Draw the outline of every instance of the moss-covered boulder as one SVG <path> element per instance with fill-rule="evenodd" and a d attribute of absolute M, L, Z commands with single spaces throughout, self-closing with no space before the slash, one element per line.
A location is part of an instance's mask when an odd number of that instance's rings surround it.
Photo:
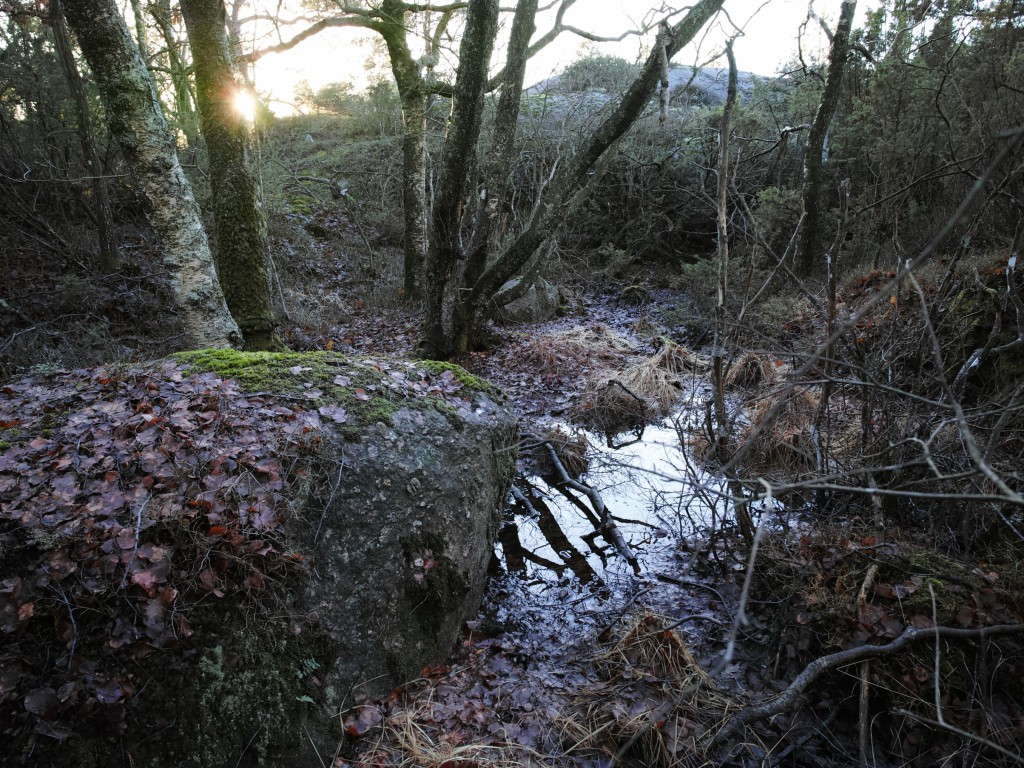
<path fill-rule="evenodd" d="M 149 765 L 309 765 L 335 750 L 341 719 L 356 693 L 388 691 L 448 656 L 462 621 L 478 605 L 500 509 L 511 479 L 516 449 L 515 420 L 497 392 L 456 366 L 350 358 L 329 353 L 277 354 L 217 350 L 191 353 L 137 368 L 72 371 L 13 382 L 0 390 L 0 666 L 0 732 L 13 764 L 70 766 Z"/>

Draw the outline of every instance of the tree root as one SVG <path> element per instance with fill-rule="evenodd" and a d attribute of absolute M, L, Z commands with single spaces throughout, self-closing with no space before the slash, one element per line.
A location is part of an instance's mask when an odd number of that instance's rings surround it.
<path fill-rule="evenodd" d="M 930 638 L 979 639 L 997 635 L 1024 633 L 1024 624 L 1008 625 L 999 625 L 976 629 L 965 629 L 949 627 L 937 627 L 925 629 L 909 626 L 897 637 L 885 645 L 866 645 L 841 651 L 821 657 L 809 663 L 784 692 L 774 699 L 743 709 L 726 722 L 714 737 L 713 744 L 720 744 L 738 731 L 741 727 L 783 712 L 793 707 L 800 696 L 814 680 L 827 670 L 872 658 L 892 654 L 916 642 Z"/>

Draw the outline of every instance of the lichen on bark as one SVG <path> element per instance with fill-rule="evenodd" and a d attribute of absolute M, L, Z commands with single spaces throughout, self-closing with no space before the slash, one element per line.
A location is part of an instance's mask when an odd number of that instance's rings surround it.
<path fill-rule="evenodd" d="M 164 265 L 169 275 L 173 294 L 185 330 L 185 345 L 192 347 L 222 347 L 240 343 L 241 335 L 229 312 L 215 271 L 207 237 L 192 189 L 183 172 L 176 153 L 174 140 L 163 114 L 148 71 L 114 0 L 66 0 L 64 7 L 68 23 L 75 33 L 107 106 L 111 133 L 120 146 L 148 202 L 148 217 L 162 244 Z"/>

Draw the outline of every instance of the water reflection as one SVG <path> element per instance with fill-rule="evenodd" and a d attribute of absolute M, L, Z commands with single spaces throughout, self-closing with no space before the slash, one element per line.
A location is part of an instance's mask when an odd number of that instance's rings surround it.
<path fill-rule="evenodd" d="M 683 447 L 677 424 L 669 420 L 646 428 L 642 440 L 614 449 L 601 437 L 586 432 L 590 447 L 587 452 L 588 466 L 580 481 L 596 491 L 607 510 L 609 522 L 615 525 L 629 550 L 635 555 L 641 573 L 652 571 L 675 549 L 677 542 L 715 525 L 715 510 L 724 491 L 718 481 L 693 464 Z M 565 486 L 552 471 L 543 472 L 534 467 L 533 474 L 523 474 L 517 481 L 514 504 L 499 536 L 507 571 L 524 576 L 539 587 L 550 587 L 552 583 L 570 577 L 581 585 L 628 579 L 635 569 L 602 532 L 601 513 L 586 495 Z"/>

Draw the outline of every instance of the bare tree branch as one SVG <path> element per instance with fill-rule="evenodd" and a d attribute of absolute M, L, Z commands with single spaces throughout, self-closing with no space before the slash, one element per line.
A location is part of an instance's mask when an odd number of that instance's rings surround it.
<path fill-rule="evenodd" d="M 925 629 L 909 626 L 897 637 L 885 645 L 865 645 L 836 652 L 816 659 L 806 666 L 785 691 L 777 697 L 766 702 L 745 708 L 731 718 L 715 736 L 712 742 L 721 743 L 743 726 L 772 716 L 790 709 L 810 684 L 828 670 L 868 659 L 891 654 L 922 640 L 933 638 L 937 640 L 941 638 L 971 640 L 1024 632 L 1024 624 L 1013 624 L 970 629 L 939 627 Z"/>

